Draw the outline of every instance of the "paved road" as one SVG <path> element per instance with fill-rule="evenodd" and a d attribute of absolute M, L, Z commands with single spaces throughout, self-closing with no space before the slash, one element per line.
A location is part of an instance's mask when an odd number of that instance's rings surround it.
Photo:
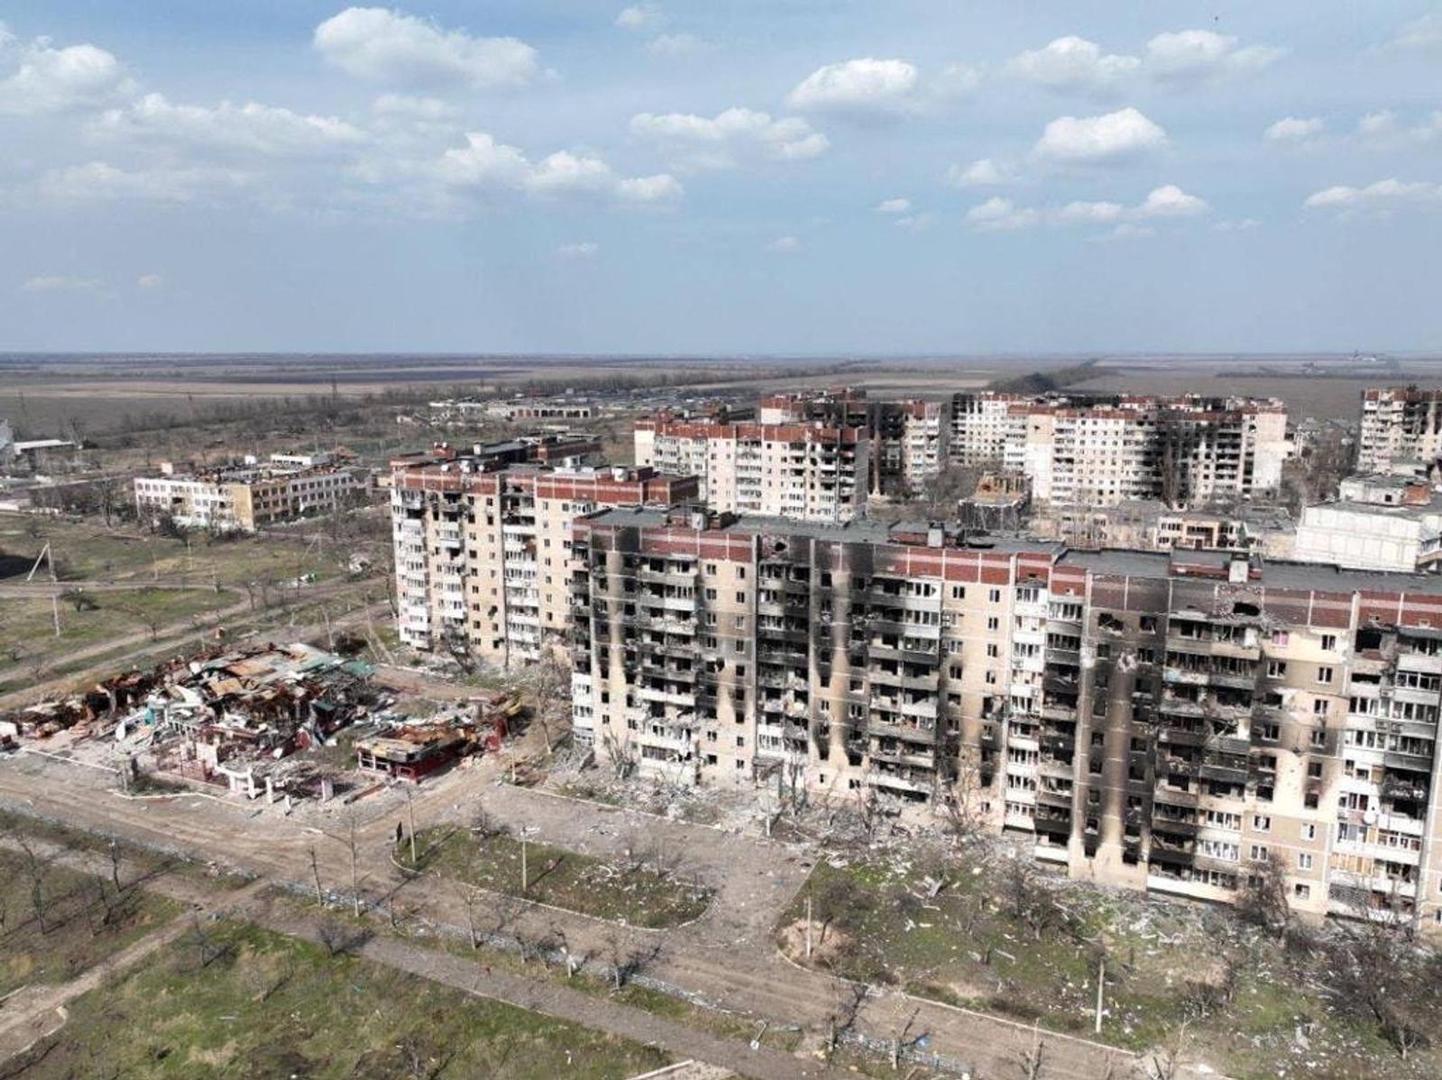
<path fill-rule="evenodd" d="M 806 858 L 780 844 L 495 783 L 501 759 L 486 759 L 480 768 L 459 772 L 418 792 L 414 807 L 419 825 L 462 818 L 477 801 L 497 817 L 540 840 L 603 856 L 643 845 L 683 852 L 680 874 L 697 873 L 717 894 L 706 915 L 688 927 L 661 933 L 664 951 L 648 974 L 715 1006 L 821 1032 L 847 992 L 840 980 L 787 963 L 775 951 L 769 929 L 806 877 Z M 343 811 L 337 810 L 327 835 L 255 805 L 195 797 L 141 801 L 116 798 L 105 774 L 27 756 L 0 764 L 0 803 L 25 804 L 42 814 L 205 858 L 226 860 L 275 881 L 310 888 L 310 852 L 314 848 L 324 882 L 338 891 L 349 879 L 349 850 L 340 840 Z M 986 1076 L 1010 1076 L 1033 1035 L 1029 1027 L 884 991 L 864 1003 L 856 1029 L 877 1040 L 893 1039 L 910 1021 L 909 1035 L 926 1035 L 929 1049 Z M 403 882 L 389 860 L 396 810 L 362 808 L 357 808 L 362 890 L 376 905 L 392 902 L 434 923 L 456 928 L 466 925 L 463 904 L 450 886 L 429 876 Z M 1077 1039 L 1046 1036 L 1051 1080 L 1089 1080 L 1106 1074 L 1111 1063 L 1123 1077 L 1136 1065 L 1134 1056 Z M 533 908 L 512 923 L 513 932 L 538 935 L 560 929 L 573 952 L 603 956 L 615 925 L 569 913 Z"/>

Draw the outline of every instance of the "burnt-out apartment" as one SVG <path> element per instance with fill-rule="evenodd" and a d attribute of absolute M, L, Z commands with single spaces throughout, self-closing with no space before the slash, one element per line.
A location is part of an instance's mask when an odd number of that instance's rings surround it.
<path fill-rule="evenodd" d="M 1280 866 L 1294 907 L 1311 913 L 1401 912 L 1442 926 L 1436 739 L 1442 688 L 1442 580 L 1256 562 L 1224 552 L 1077 552 L 1028 540 L 971 547 L 941 527 L 865 522 L 831 525 L 680 509 L 615 509 L 578 519 L 573 527 L 573 687 L 577 737 L 594 741 L 598 755 L 674 784 L 735 786 L 933 810 L 1012 837 L 1074 877 L 1224 902 L 1268 865 Z"/>

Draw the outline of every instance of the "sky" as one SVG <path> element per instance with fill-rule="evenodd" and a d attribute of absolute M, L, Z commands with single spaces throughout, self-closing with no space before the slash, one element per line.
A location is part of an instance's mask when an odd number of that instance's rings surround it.
<path fill-rule="evenodd" d="M 1276 0 L 1264 4 L 911 0 L 659 0 L 630 5 L 579 0 L 427 0 L 424 6 L 356 7 L 305 0 L 0 0 L 0 349 L 15 351 L 394 351 L 804 355 L 1272 351 L 1442 352 L 1442 4 Z"/>

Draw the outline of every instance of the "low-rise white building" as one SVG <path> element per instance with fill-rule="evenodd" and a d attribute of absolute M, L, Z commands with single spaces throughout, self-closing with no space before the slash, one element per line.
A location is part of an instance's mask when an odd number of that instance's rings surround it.
<path fill-rule="evenodd" d="M 1333 564 L 1348 569 L 1406 572 L 1433 568 L 1442 557 L 1442 498 L 1425 483 L 1412 478 L 1384 475 L 1355 476 L 1342 481 L 1339 500 L 1304 508 L 1290 557 L 1297 561 Z"/>

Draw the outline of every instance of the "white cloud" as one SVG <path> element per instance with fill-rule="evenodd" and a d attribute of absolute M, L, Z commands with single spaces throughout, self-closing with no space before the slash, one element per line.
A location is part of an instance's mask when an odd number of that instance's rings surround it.
<path fill-rule="evenodd" d="M 21 289 L 26 292 L 47 292 L 92 291 L 100 287 L 103 283 L 98 279 L 67 275 L 48 274 L 31 277 L 22 284 Z"/>
<path fill-rule="evenodd" d="M 1060 224 L 1096 224 L 1117 222 L 1125 213 L 1126 209 L 1122 204 L 1108 201 L 1074 201 L 1063 206 L 1049 215 L 1049 221 Z"/>
<path fill-rule="evenodd" d="M 1065 36 L 1055 39 L 1041 49 L 1023 52 L 1008 62 L 1004 70 L 1012 76 L 1056 90 L 1105 91 L 1113 88 L 1140 68 L 1142 62 L 1135 56 L 1104 54 L 1098 44 L 1077 36 Z"/>
<path fill-rule="evenodd" d="M 1359 120 L 1356 131 L 1357 137 L 1361 142 L 1373 148 L 1395 148 L 1428 143 L 1442 136 L 1442 111 L 1434 111 L 1428 118 L 1410 126 L 1404 125 L 1393 111 L 1385 109 L 1366 114 Z"/>
<path fill-rule="evenodd" d="M 647 43 L 646 50 L 654 55 L 668 57 L 679 57 L 690 56 L 703 51 L 707 48 L 707 42 L 693 34 L 682 32 L 678 33 L 661 34 Z"/>
<path fill-rule="evenodd" d="M 911 63 L 898 59 L 860 58 L 823 66 L 808 76 L 790 92 L 788 100 L 792 107 L 802 110 L 832 111 L 862 115 L 885 115 L 908 111 L 915 106 L 914 94 L 918 84 L 918 70 Z"/>
<path fill-rule="evenodd" d="M 615 182 L 611 169 L 602 159 L 589 155 L 577 155 L 565 150 L 549 154 L 532 170 L 524 183 L 531 191 L 543 194 L 563 194 L 577 192 L 601 192 L 611 189 Z"/>
<path fill-rule="evenodd" d="M 788 254 L 799 252 L 802 248 L 802 244 L 799 238 L 793 235 L 785 235 L 775 239 L 767 245 L 767 250 L 777 253 Z"/>
<path fill-rule="evenodd" d="M 897 218 L 894 224 L 899 228 L 912 232 L 921 232 L 931 227 L 934 223 L 933 215 L 926 213 L 921 213 Z"/>
<path fill-rule="evenodd" d="M 1322 134 L 1325 130 L 1325 123 L 1320 117 L 1300 118 L 1288 116 L 1270 125 L 1264 132 L 1264 139 L 1270 142 L 1299 144 L 1306 142 Z"/>
<path fill-rule="evenodd" d="M 877 212 L 885 214 L 907 214 L 911 209 L 911 203 L 909 199 L 902 197 L 884 199 L 875 208 Z"/>
<path fill-rule="evenodd" d="M 659 5 L 652 3 L 643 3 L 629 6 L 621 10 L 613 23 L 619 28 L 629 30 L 642 30 L 655 25 L 662 21 L 663 15 Z"/>
<path fill-rule="evenodd" d="M 55 49 L 47 38 L 39 38 L 18 50 L 18 67 L 0 81 L 0 115 L 40 115 L 79 109 L 104 107 L 133 94 L 135 86 L 116 57 L 108 51 L 88 43 Z M 0 23 L 0 50 L 14 39 Z M 0 54 L 0 65 L 6 58 Z"/>
<path fill-rule="evenodd" d="M 651 176 L 623 179 L 617 185 L 617 196 L 623 200 L 639 204 L 663 204 L 675 202 L 683 196 L 684 190 L 680 182 L 668 174 L 659 174 Z"/>
<path fill-rule="evenodd" d="M 1242 74 L 1261 70 L 1282 57 L 1286 50 L 1260 45 L 1239 47 L 1238 38 L 1206 30 L 1191 29 L 1159 34 L 1147 42 L 1145 62 L 1147 73 L 1160 80 L 1198 80 L 1229 74 Z"/>
<path fill-rule="evenodd" d="M 1187 193 L 1175 185 L 1163 185 L 1152 190 L 1141 203 L 1131 206 L 1113 201 L 1074 201 L 1058 207 L 1046 208 L 1023 207 L 1006 198 L 993 197 L 972 208 L 966 215 L 966 222 L 980 231 L 1015 230 L 1037 226 L 1098 225 L 1128 224 L 1139 230 L 1145 222 L 1199 216 L 1210 209 L 1205 200 Z"/>
<path fill-rule="evenodd" d="M 454 119 L 458 114 L 456 107 L 439 98 L 388 93 L 377 97 L 372 104 L 372 111 L 377 117 L 429 123 L 440 123 Z"/>
<path fill-rule="evenodd" d="M 436 167 L 436 172 L 444 182 L 458 187 L 495 186 L 516 188 L 523 186 L 531 170 L 531 165 L 519 149 L 495 141 L 489 134 L 472 132 L 466 135 L 466 146 L 446 149 Z"/>
<path fill-rule="evenodd" d="M 533 164 L 519 148 L 500 143 L 487 133 L 468 132 L 465 146 L 448 148 L 428 169 L 429 174 L 454 190 L 522 192 L 538 196 L 557 197 L 576 195 L 608 196 L 628 203 L 666 203 L 681 197 L 682 187 L 670 174 L 631 178 L 618 177 L 606 162 L 593 154 L 558 151 Z"/>
<path fill-rule="evenodd" d="M 958 187 L 973 187 L 998 186 L 1010 183 L 1015 180 L 1014 170 L 1009 166 L 987 157 L 973 162 L 967 166 L 952 164 L 947 171 L 947 182 Z"/>
<path fill-rule="evenodd" d="M 629 124 L 632 134 L 659 143 L 679 165 L 690 168 L 727 168 L 736 166 L 747 154 L 757 154 L 770 159 L 786 161 L 808 160 L 825 153 L 829 147 L 829 140 L 802 118 L 773 118 L 768 113 L 734 106 L 711 118 L 685 113 L 652 114 L 643 113 L 633 116 Z"/>
<path fill-rule="evenodd" d="M 136 280 L 136 286 L 143 290 L 148 290 L 152 291 L 161 288 L 164 284 L 164 280 L 163 276 L 157 273 L 147 273 L 139 276 Z"/>
<path fill-rule="evenodd" d="M 963 96 L 972 92 L 979 86 L 982 80 L 982 72 L 975 67 L 967 64 L 955 63 L 945 66 L 939 76 L 934 77 L 929 88 L 930 92 L 939 98 L 953 98 Z"/>
<path fill-rule="evenodd" d="M 1404 25 L 1393 39 L 1388 43 L 1388 47 L 1395 49 L 1428 53 L 1442 53 L 1442 13 L 1431 13 L 1423 16 Z"/>
<path fill-rule="evenodd" d="M 600 247 L 596 242 L 588 241 L 565 243 L 557 247 L 557 255 L 564 259 L 573 260 L 584 260 L 591 259 L 599 253 Z"/>
<path fill-rule="evenodd" d="M 96 131 L 108 137 L 127 142 L 149 141 L 188 145 L 232 152 L 270 156 L 317 156 L 364 143 L 367 136 L 359 129 L 339 118 L 299 114 L 283 108 L 250 102 L 239 106 L 226 101 L 213 108 L 170 103 L 162 94 L 152 93 L 124 108 L 108 110 L 97 120 Z"/>
<path fill-rule="evenodd" d="M 538 54 L 530 45 L 511 37 L 477 37 L 460 30 L 444 30 L 434 22 L 383 8 L 351 7 L 317 25 L 313 38 L 314 46 L 329 63 L 352 75 L 364 79 L 402 84 L 457 84 L 480 88 L 522 85 L 532 80 L 539 73 Z"/>
<path fill-rule="evenodd" d="M 1104 242 L 1153 238 L 1156 234 L 1156 230 L 1152 226 L 1135 224 L 1130 222 L 1122 222 L 1106 233 L 1094 239 Z"/>
<path fill-rule="evenodd" d="M 1249 231 L 1260 227 L 1261 223 L 1258 219 L 1249 217 L 1235 220 L 1224 220 L 1216 223 L 1213 228 L 1216 232 L 1230 232 Z"/>
<path fill-rule="evenodd" d="M 38 189 L 43 198 L 64 202 L 95 202 L 119 200 L 137 200 L 176 203 L 190 202 L 202 196 L 240 189 L 249 184 L 249 177 L 238 171 L 207 167 L 167 167 L 128 171 L 101 161 L 92 162 L 50 171 L 40 178 Z"/>
<path fill-rule="evenodd" d="M 1137 216 L 1145 218 L 1180 217 L 1196 216 L 1208 212 L 1209 206 L 1205 200 L 1187 193 L 1177 186 L 1168 184 L 1153 189 L 1135 212 Z"/>
<path fill-rule="evenodd" d="M 1397 122 L 1395 114 L 1390 110 L 1379 110 L 1365 115 L 1358 121 L 1358 134 L 1367 137 L 1373 137 L 1390 135 L 1397 130 Z"/>
<path fill-rule="evenodd" d="M 1442 184 L 1422 181 L 1404 182 L 1389 177 L 1361 188 L 1341 185 L 1328 188 L 1314 193 L 1305 200 L 1304 207 L 1318 209 L 1333 209 L 1345 212 L 1387 212 L 1412 206 L 1442 206 Z"/>
<path fill-rule="evenodd" d="M 1162 146 L 1166 143 L 1166 131 L 1133 107 L 1128 107 L 1111 113 L 1088 117 L 1063 116 L 1048 123 L 1033 150 L 1040 157 L 1062 163 L 1095 163 L 1125 159 Z"/>
<path fill-rule="evenodd" d="M 967 223 L 980 231 L 1006 231 L 1027 228 L 1040 223 L 1042 217 L 1037 210 L 1018 207 L 1010 200 L 997 195 L 968 210 L 965 219 Z"/>

